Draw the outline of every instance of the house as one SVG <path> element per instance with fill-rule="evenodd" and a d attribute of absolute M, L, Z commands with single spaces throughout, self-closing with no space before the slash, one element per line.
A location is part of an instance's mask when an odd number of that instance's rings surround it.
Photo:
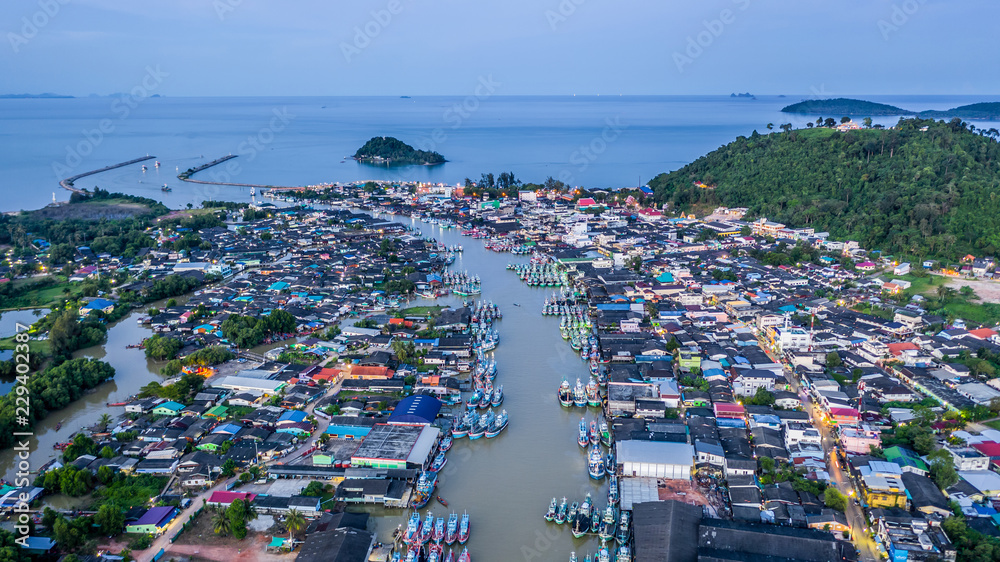
<path fill-rule="evenodd" d="M 182 404 L 171 401 L 167 401 L 158 405 L 152 410 L 152 414 L 156 415 L 171 416 L 176 416 L 186 407 Z"/>
<path fill-rule="evenodd" d="M 178 513 L 178 508 L 169 506 L 152 507 L 141 517 L 137 521 L 126 526 L 126 532 L 140 534 L 159 535 L 163 533 L 168 527 L 170 523 Z"/>
<path fill-rule="evenodd" d="M 99 311 L 105 314 L 110 314 L 115 309 L 115 302 L 106 299 L 96 298 L 80 308 L 80 316 L 88 316 L 92 311 Z"/>

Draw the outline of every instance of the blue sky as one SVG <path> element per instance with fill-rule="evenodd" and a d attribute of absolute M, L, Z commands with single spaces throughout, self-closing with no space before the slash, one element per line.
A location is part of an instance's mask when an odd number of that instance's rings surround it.
<path fill-rule="evenodd" d="M 81 95 L 128 91 L 141 83 L 149 67 L 170 75 L 156 92 L 170 96 L 275 95 L 469 95 L 484 77 L 501 84 L 498 94 L 726 94 L 730 93 L 839 95 L 856 94 L 998 94 L 1000 63 L 994 43 L 1000 5 L 996 0 L 459 0 L 379 0 L 267 2 L 263 0 L 3 0 L 0 11 L 4 45 L 0 46 L 0 93 L 51 92 Z"/>

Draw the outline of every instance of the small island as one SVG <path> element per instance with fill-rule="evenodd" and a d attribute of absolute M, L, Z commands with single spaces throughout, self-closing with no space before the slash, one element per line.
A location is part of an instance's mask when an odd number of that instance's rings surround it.
<path fill-rule="evenodd" d="M 920 116 L 926 118 L 953 118 L 972 119 L 995 120 L 1000 119 L 1000 102 L 984 102 L 961 106 L 942 111 L 932 110 L 921 111 Z"/>
<path fill-rule="evenodd" d="M 362 146 L 353 156 L 356 160 L 367 163 L 391 165 L 432 165 L 444 163 L 446 159 L 438 152 L 418 150 L 407 144 L 393 137 L 373 137 Z"/>
<path fill-rule="evenodd" d="M 894 106 L 862 100 L 843 98 L 836 99 L 814 100 L 806 100 L 784 107 L 781 111 L 785 113 L 791 113 L 815 115 L 831 114 L 849 116 L 888 116 L 913 115 L 917 113 Z"/>

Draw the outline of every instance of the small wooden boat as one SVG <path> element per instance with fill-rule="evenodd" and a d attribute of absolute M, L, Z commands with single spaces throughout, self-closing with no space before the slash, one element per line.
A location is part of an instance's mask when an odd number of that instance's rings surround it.
<path fill-rule="evenodd" d="M 440 495 L 436 496 L 437 501 L 446 507 L 449 505 L 447 501 L 440 496 L 438 496 Z"/>

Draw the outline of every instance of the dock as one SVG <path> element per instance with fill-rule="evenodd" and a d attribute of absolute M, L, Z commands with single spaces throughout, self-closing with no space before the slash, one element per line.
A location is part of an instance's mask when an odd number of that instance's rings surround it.
<path fill-rule="evenodd" d="M 85 190 L 74 187 L 74 182 L 78 179 L 122 167 L 154 159 L 156 156 L 147 156 L 112 165 L 104 167 L 99 169 L 86 172 L 64 179 L 59 182 L 60 186 L 72 192 L 80 194 L 86 194 Z"/>
<path fill-rule="evenodd" d="M 205 185 L 219 185 L 257 188 L 262 190 L 266 189 L 277 190 L 293 190 L 306 189 L 301 186 L 279 186 L 247 183 L 225 182 L 198 180 L 192 179 L 191 176 L 203 171 L 238 157 L 238 155 L 230 154 L 188 170 L 176 176 L 180 181 Z"/>

